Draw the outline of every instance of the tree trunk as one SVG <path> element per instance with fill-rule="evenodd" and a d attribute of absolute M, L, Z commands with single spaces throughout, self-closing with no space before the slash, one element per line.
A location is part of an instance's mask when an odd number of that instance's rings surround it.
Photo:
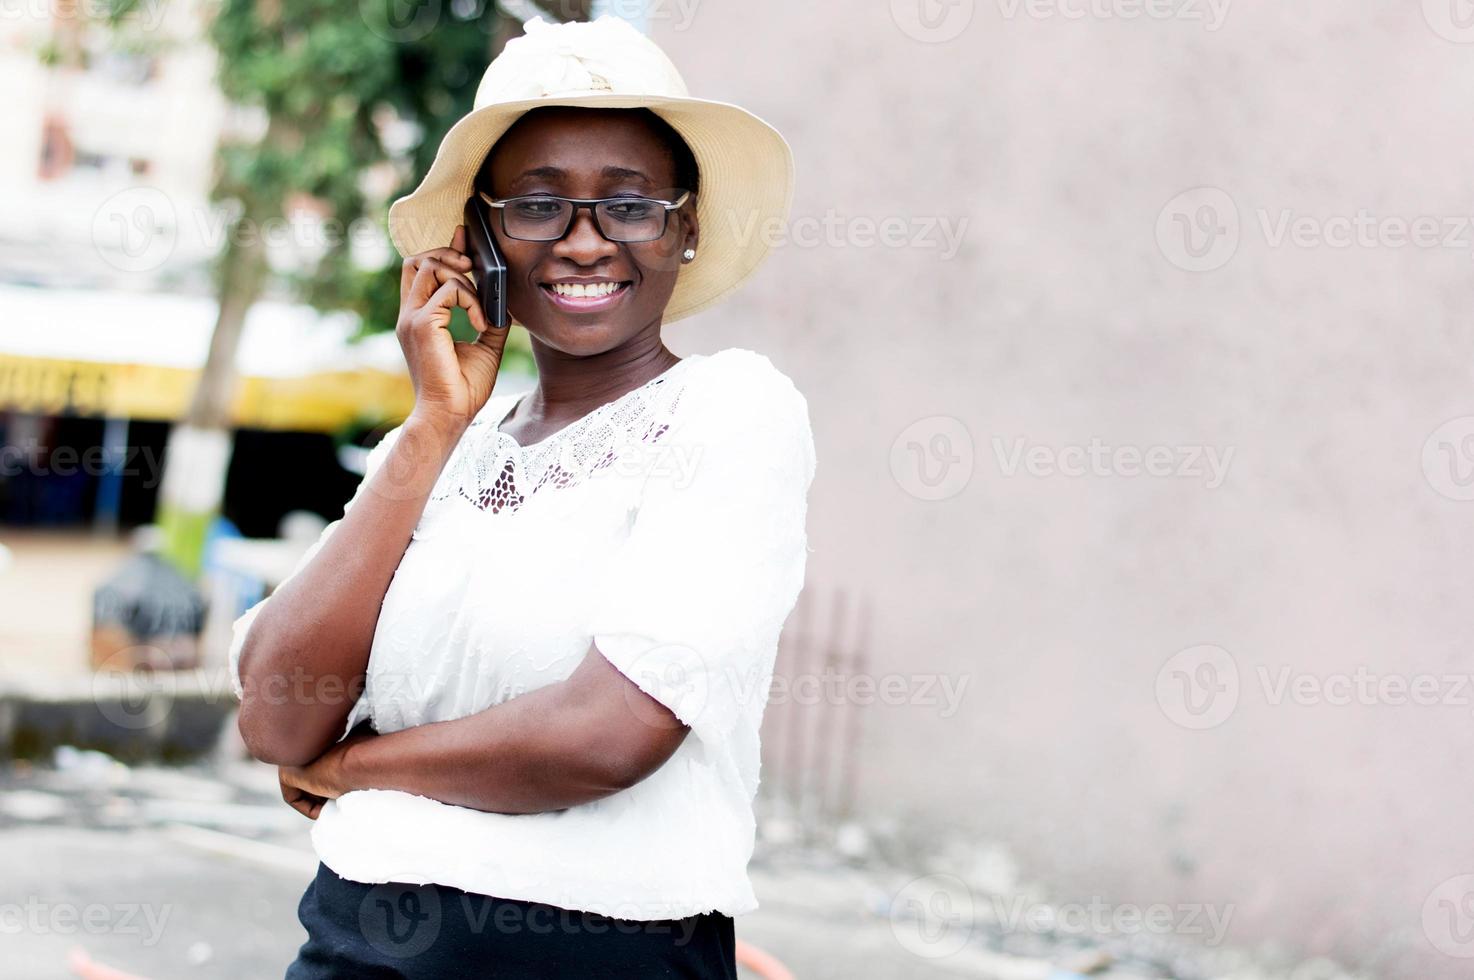
<path fill-rule="evenodd" d="M 184 419 L 170 431 L 165 456 L 165 468 L 156 520 L 163 532 L 165 556 L 186 575 L 196 578 L 201 568 L 206 533 L 222 504 L 232 445 L 230 409 L 237 384 L 236 360 L 248 312 L 264 286 L 267 270 L 264 244 L 254 230 L 260 225 L 249 214 L 233 226 L 223 254 L 219 310 L 206 361 Z"/>
<path fill-rule="evenodd" d="M 248 311 L 257 299 L 264 285 L 267 268 L 264 244 L 254 230 L 260 224 L 248 215 L 236 227 L 243 226 L 253 232 L 242 234 L 234 229 L 223 255 L 219 310 L 205 365 L 194 392 L 184 423 L 196 429 L 228 428 L 230 403 L 234 393 L 236 377 L 235 363 Z"/>

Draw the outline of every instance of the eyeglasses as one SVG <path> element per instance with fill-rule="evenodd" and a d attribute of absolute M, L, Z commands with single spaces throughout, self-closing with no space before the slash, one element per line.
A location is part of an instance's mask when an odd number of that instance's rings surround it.
<path fill-rule="evenodd" d="M 687 190 L 675 201 L 636 197 L 620 197 L 600 199 L 573 199 L 549 195 L 533 195 L 494 200 L 484 192 L 477 192 L 489 207 L 500 213 L 503 233 L 513 239 L 542 242 L 558 241 L 567 233 L 578 211 L 584 207 L 592 211 L 596 227 L 602 236 L 613 242 L 634 243 L 658 240 L 666 233 L 670 213 L 680 208 L 691 195 Z"/>

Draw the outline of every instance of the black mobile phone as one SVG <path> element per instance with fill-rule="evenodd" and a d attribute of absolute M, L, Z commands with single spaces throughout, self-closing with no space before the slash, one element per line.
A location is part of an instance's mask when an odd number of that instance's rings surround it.
<path fill-rule="evenodd" d="M 506 329 L 510 322 L 507 306 L 506 264 L 496 244 L 490 221 L 489 210 L 479 196 L 474 194 L 468 199 L 465 210 L 465 221 L 468 256 L 471 260 L 474 280 L 478 288 L 478 298 L 487 321 L 493 328 Z"/>

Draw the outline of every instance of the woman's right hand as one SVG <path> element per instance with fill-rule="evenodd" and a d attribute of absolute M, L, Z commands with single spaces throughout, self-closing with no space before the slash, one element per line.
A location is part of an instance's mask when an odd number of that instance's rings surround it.
<path fill-rule="evenodd" d="M 401 281 L 401 304 L 396 331 L 416 393 L 414 414 L 438 424 L 464 429 L 487 402 L 498 374 L 509 329 L 490 327 L 478 302 L 476 289 L 469 276 L 472 262 L 464 253 L 467 235 L 463 225 L 457 225 L 450 247 L 429 249 L 404 260 Z M 471 323 L 479 335 L 475 343 L 456 343 L 448 329 L 454 307 L 466 308 Z"/>

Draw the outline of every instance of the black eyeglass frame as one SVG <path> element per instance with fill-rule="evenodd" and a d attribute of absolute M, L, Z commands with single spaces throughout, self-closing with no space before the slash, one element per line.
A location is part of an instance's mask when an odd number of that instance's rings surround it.
<path fill-rule="evenodd" d="M 602 237 L 609 241 L 622 244 L 635 244 L 661 240 L 669 229 L 669 215 L 683 206 L 691 196 L 691 191 L 684 191 L 676 201 L 630 196 L 624 196 L 599 199 L 574 199 L 548 194 L 534 194 L 494 200 L 486 192 L 478 190 L 477 194 L 488 207 L 498 212 L 502 234 L 517 241 L 557 242 L 566 236 L 576 220 L 579 210 L 587 208 L 590 212 L 596 229 Z M 505 209 L 508 204 L 525 200 L 554 200 L 571 204 L 572 208 L 564 228 L 555 237 L 530 239 L 511 234 L 507 229 Z M 602 204 L 633 201 L 659 205 L 663 211 L 663 221 L 660 233 L 649 238 L 633 239 L 619 239 L 609 236 L 602 227 L 597 207 Z"/>

